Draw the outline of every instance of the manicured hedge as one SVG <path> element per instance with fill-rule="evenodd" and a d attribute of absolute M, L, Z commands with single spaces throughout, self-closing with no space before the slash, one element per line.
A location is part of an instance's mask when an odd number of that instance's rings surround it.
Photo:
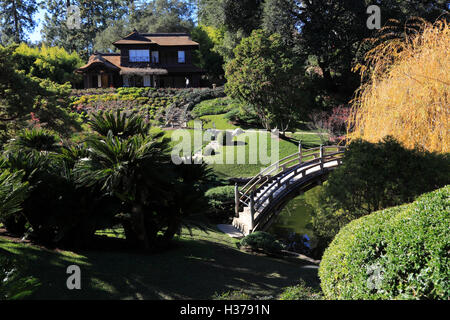
<path fill-rule="evenodd" d="M 283 248 L 281 244 L 276 240 L 274 236 L 266 232 L 257 231 L 243 238 L 239 244 L 243 247 L 248 247 L 254 251 L 261 252 L 268 254 L 279 254 Z"/>
<path fill-rule="evenodd" d="M 205 193 L 205 197 L 208 201 L 210 216 L 219 220 L 226 220 L 234 215 L 234 211 L 235 201 L 234 196 L 234 186 L 221 186 L 219 187 L 211 188 Z"/>
<path fill-rule="evenodd" d="M 351 222 L 342 229 L 325 252 L 319 270 L 322 289 L 327 299 L 450 299 L 450 274 L 449 261 L 450 235 L 449 231 L 450 221 L 450 186 L 424 195 L 412 203 L 379 211 Z"/>

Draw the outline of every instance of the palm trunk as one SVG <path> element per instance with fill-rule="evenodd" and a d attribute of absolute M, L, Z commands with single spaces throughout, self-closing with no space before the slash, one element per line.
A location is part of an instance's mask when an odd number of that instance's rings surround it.
<path fill-rule="evenodd" d="M 141 205 L 137 205 L 133 207 L 132 212 L 132 217 L 131 219 L 132 227 L 136 235 L 137 239 L 142 247 L 146 251 L 150 250 L 150 244 L 147 232 L 146 227 L 145 219 L 143 209 Z"/>

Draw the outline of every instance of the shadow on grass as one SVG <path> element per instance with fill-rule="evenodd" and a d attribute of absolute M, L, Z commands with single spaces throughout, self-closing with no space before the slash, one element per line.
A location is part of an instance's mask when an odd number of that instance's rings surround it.
<path fill-rule="evenodd" d="M 304 136 L 300 138 L 297 136 L 290 137 L 290 136 L 280 134 L 280 140 L 282 140 L 290 143 L 296 146 L 298 146 L 301 140 L 302 144 L 302 148 L 307 149 L 315 148 L 316 147 L 320 146 L 320 143 L 316 142 L 318 141 L 304 139 Z"/>
<path fill-rule="evenodd" d="M 174 241 L 175 246 L 163 253 L 155 254 L 148 254 L 119 251 L 87 251 L 76 253 L 52 251 L 27 245 L 13 243 L 0 239 L 0 246 L 12 252 L 26 264 L 25 271 L 27 275 L 37 278 L 41 284 L 30 299 L 210 299 L 214 294 L 229 291 L 240 290 L 252 296 L 277 296 L 284 287 L 295 285 L 301 277 L 310 286 L 318 287 L 317 269 L 309 266 L 296 259 L 278 259 L 247 254 L 222 244 L 205 240 L 191 239 L 184 237 Z M 81 267 L 82 290 L 68 290 L 66 286 L 67 277 L 66 268 L 73 263 Z"/>

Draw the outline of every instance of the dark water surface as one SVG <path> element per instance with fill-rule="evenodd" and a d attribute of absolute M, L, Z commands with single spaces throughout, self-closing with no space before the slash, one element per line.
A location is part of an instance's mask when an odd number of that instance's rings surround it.
<path fill-rule="evenodd" d="M 292 232 L 302 235 L 307 235 L 311 240 L 310 242 L 311 248 L 314 248 L 316 241 L 315 236 L 311 228 L 311 217 L 313 209 L 306 201 L 304 194 L 295 198 L 288 203 L 276 219 L 275 221 L 269 229 L 268 232 L 273 234 L 280 239 L 287 239 Z M 311 190 L 307 192 L 313 191 Z"/>

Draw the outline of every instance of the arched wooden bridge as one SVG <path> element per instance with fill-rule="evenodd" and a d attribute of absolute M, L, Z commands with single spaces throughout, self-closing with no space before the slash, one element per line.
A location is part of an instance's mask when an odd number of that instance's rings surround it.
<path fill-rule="evenodd" d="M 268 167 L 255 176 L 242 188 L 235 187 L 235 212 L 236 216 L 233 220 L 233 226 L 238 229 L 245 235 L 258 230 L 263 231 L 268 229 L 268 228 L 282 209 L 291 199 L 304 192 L 322 183 L 327 177 L 328 173 L 340 165 L 342 161 L 342 157 L 345 150 L 344 146 L 321 146 L 313 149 L 303 150 L 300 143 L 298 152 L 287 157 Z"/>

